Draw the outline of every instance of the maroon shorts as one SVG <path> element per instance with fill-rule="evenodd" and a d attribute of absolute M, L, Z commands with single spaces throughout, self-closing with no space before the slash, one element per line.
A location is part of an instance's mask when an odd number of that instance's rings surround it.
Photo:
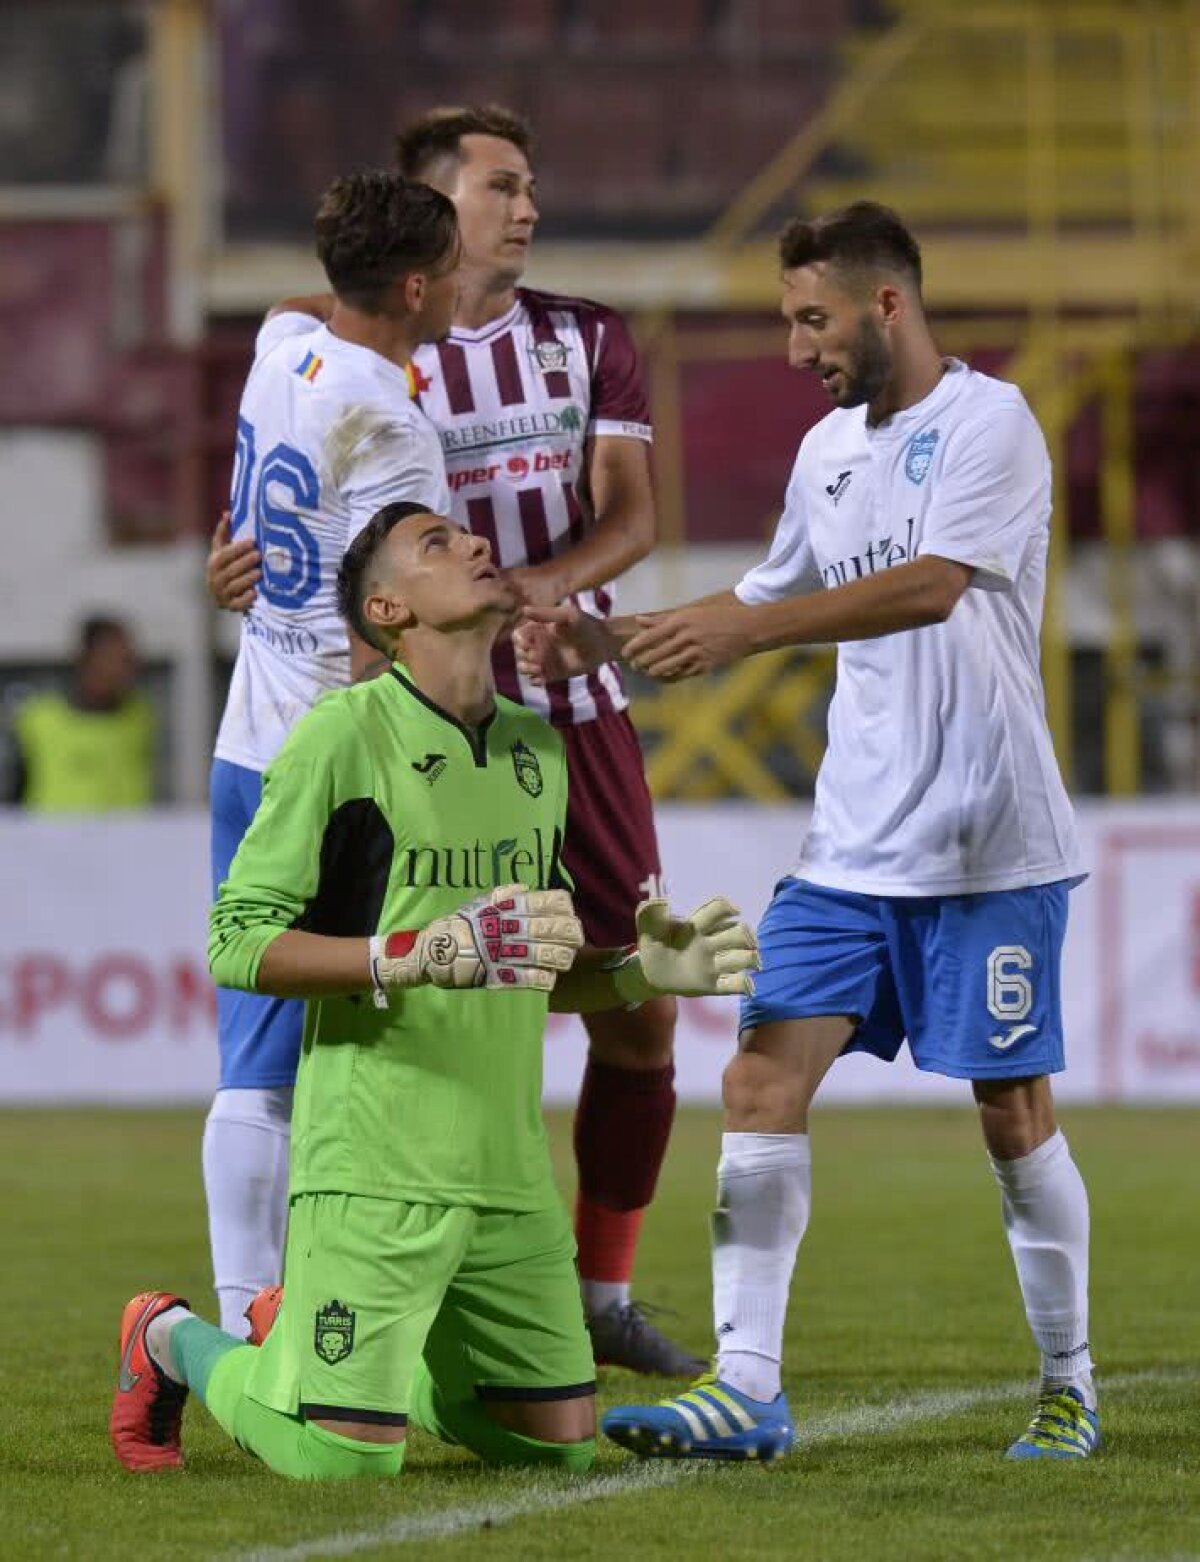
<path fill-rule="evenodd" d="M 599 948 L 628 945 L 635 941 L 635 910 L 639 900 L 662 893 L 660 860 L 642 755 L 635 729 L 624 711 L 558 730 L 565 741 L 569 790 L 563 861 L 575 884 L 575 905 L 589 943 Z"/>

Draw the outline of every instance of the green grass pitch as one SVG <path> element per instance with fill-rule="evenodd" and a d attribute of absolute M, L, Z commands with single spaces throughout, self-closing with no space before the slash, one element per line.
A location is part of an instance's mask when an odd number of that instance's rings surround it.
<path fill-rule="evenodd" d="M 583 1480 L 496 1473 L 415 1433 L 400 1481 L 316 1488 L 275 1479 L 226 1441 L 199 1406 L 188 1407 L 188 1471 L 134 1479 L 115 1466 L 106 1433 L 120 1307 L 135 1289 L 177 1287 L 212 1317 L 199 1169 L 198 1113 L 12 1112 L 1 1113 L 0 1234 L 7 1319 L 0 1359 L 0 1557 L 295 1562 L 328 1557 L 469 1559 L 764 1559 L 1101 1562 L 1200 1557 L 1200 1326 L 1197 1305 L 1200 1122 L 1195 1111 L 1068 1110 L 1064 1123 L 1090 1189 L 1093 1213 L 1093 1342 L 1099 1365 L 1106 1450 L 1087 1464 L 1008 1464 L 1000 1456 L 1031 1408 L 1035 1364 L 973 1111 L 819 1111 L 814 1124 L 815 1209 L 792 1294 L 786 1383 L 802 1436 L 799 1451 L 776 1468 L 641 1465 L 603 1444 L 595 1475 Z M 678 1314 L 665 1324 L 701 1351 L 710 1338 L 707 1230 L 720 1122 L 713 1112 L 681 1111 L 658 1200 L 645 1227 L 636 1292 Z M 605 1372 L 602 1403 L 660 1394 L 668 1385 Z M 568 1117 L 552 1114 L 555 1153 L 566 1187 L 570 1181 Z"/>

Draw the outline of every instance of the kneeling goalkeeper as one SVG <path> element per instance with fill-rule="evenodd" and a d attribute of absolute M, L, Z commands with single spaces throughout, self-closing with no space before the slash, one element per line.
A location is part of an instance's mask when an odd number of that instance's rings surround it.
<path fill-rule="evenodd" d="M 562 742 L 539 715 L 495 695 L 491 669 L 492 643 L 516 610 L 515 594 L 493 563 L 487 541 L 409 503 L 382 509 L 348 548 L 338 578 L 339 605 L 350 626 L 393 661 L 383 676 L 328 696 L 298 723 L 265 778 L 262 801 L 211 914 L 210 965 L 219 985 L 309 1000 L 295 1097 L 284 1303 L 263 1347 L 253 1348 L 194 1316 L 181 1298 L 163 1291 L 137 1295 L 125 1309 L 110 1435 L 119 1461 L 136 1472 L 181 1465 L 182 1405 L 193 1389 L 230 1436 L 277 1473 L 300 1478 L 376 1477 L 400 1471 L 408 1422 L 497 1464 L 545 1464 L 586 1471 L 594 1457 L 594 1368 L 575 1270 L 573 1232 L 553 1183 L 540 1102 L 546 1008 L 581 1011 L 638 1003 L 653 995 L 748 992 L 758 953 L 730 904 L 712 900 L 686 921 L 672 919 L 660 900 L 639 907 L 636 951 L 585 948 L 559 855 L 567 798 Z"/>

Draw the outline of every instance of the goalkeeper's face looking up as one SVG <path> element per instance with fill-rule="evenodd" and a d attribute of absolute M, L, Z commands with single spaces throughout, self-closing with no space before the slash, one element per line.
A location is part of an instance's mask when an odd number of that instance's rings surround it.
<path fill-rule="evenodd" d="M 343 559 L 337 582 L 339 611 L 358 635 L 392 659 L 402 654 L 400 642 L 419 637 L 427 642 L 453 635 L 477 639 L 485 661 L 500 630 L 510 620 L 518 605 L 515 591 L 496 568 L 487 539 L 469 533 L 451 519 L 431 513 L 412 503 L 398 502 L 382 508 L 354 540 Z"/>

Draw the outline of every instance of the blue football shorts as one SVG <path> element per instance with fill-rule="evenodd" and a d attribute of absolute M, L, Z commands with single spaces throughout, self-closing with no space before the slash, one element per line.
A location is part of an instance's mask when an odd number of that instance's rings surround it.
<path fill-rule="evenodd" d="M 220 1069 L 219 1088 L 270 1088 L 295 1084 L 304 1022 L 304 1000 L 271 998 L 260 994 L 217 988 L 217 1010 Z M 262 773 L 214 758 L 210 781 L 212 891 L 214 900 L 261 799 Z"/>
<path fill-rule="evenodd" d="M 1012 890 L 940 897 L 879 897 L 822 887 L 791 876 L 778 884 L 758 931 L 764 969 L 755 976 L 755 994 L 741 1003 L 740 1030 L 801 1017 L 847 1015 L 860 1022 L 844 1052 L 868 1052 L 892 1062 L 907 1038 L 914 1063 L 922 1070 L 963 1079 L 1016 1078 L 1059 1072 L 1065 1067 L 1061 1007 L 1061 959 L 1070 890 L 1080 879 Z"/>

